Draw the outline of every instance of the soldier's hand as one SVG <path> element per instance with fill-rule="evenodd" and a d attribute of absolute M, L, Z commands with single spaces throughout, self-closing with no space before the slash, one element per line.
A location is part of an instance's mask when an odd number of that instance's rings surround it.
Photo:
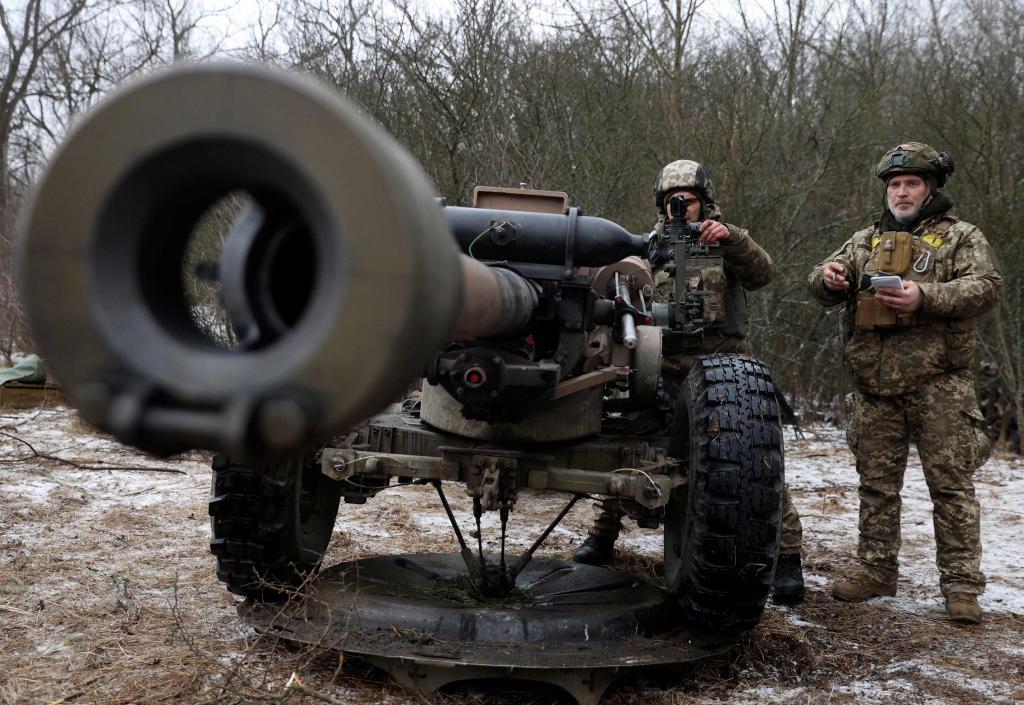
<path fill-rule="evenodd" d="M 888 287 L 879 288 L 875 294 L 875 298 L 881 302 L 887 307 L 903 314 L 911 313 L 918 310 L 923 305 L 923 293 L 917 284 L 912 281 L 903 281 L 903 289 Z"/>
<path fill-rule="evenodd" d="M 837 262 L 830 262 L 824 266 L 822 274 L 823 282 L 826 288 L 833 291 L 840 291 L 847 290 L 850 285 L 847 279 L 847 270 L 845 266 Z"/>
<path fill-rule="evenodd" d="M 701 222 L 700 227 L 700 235 L 697 241 L 702 244 L 709 245 L 729 237 L 729 232 L 727 227 L 720 222 L 713 220 L 706 220 Z"/>

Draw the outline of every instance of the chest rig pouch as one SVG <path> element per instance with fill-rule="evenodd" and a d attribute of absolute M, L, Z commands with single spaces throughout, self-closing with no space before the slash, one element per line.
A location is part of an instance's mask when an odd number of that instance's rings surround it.
<path fill-rule="evenodd" d="M 872 253 L 864 267 L 865 277 L 881 274 L 899 275 L 905 281 L 927 282 L 936 280 L 935 268 L 937 250 L 943 245 L 943 235 L 953 223 L 945 220 L 922 236 L 916 237 L 906 231 L 886 231 L 872 237 Z M 917 312 L 909 314 L 899 314 L 874 298 L 874 290 L 870 288 L 857 293 L 855 327 L 861 329 L 908 327 L 924 322 Z"/>
<path fill-rule="evenodd" d="M 687 276 L 687 286 L 690 291 L 699 295 L 702 299 L 701 314 L 706 325 L 712 327 L 726 320 L 726 312 L 727 280 L 724 268 L 723 258 L 719 256 L 688 259 Z"/>

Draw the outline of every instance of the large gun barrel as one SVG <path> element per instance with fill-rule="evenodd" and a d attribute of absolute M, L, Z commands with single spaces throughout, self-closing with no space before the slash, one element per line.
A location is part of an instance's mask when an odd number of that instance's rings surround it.
<path fill-rule="evenodd" d="M 556 265 L 585 266 L 603 266 L 633 255 L 646 255 L 647 239 L 630 233 L 614 222 L 598 217 L 577 215 L 573 208 L 568 215 L 470 208 L 448 207 L 445 211 L 445 216 L 461 249 L 483 259 L 506 260 Z"/>
<path fill-rule="evenodd" d="M 360 114 L 354 105 L 317 83 L 261 67 L 235 64 L 176 67 L 122 87 L 82 120 L 58 149 L 22 217 L 19 251 L 21 286 L 36 343 L 88 421 L 126 441 L 160 453 L 202 446 L 249 456 L 294 451 L 367 416 L 398 395 L 448 337 L 459 308 L 463 280 L 459 254 L 425 173 L 388 134 Z M 285 315 L 285 326 L 253 347 L 225 351 L 196 328 L 183 282 L 183 260 L 198 219 L 218 200 L 239 189 L 250 195 L 261 212 L 253 226 L 269 244 L 237 286 L 249 287 L 255 278 Z"/>
<path fill-rule="evenodd" d="M 512 334 L 529 320 L 538 299 L 532 283 L 508 271 L 484 266 L 474 258 L 517 259 L 553 264 L 604 264 L 644 250 L 644 242 L 610 222 L 576 215 L 548 216 L 438 206 L 430 179 L 398 143 L 342 96 L 305 78 L 259 66 L 236 64 L 178 66 L 123 86 L 78 122 L 54 156 L 21 217 L 18 257 L 22 291 L 36 344 L 86 420 L 127 442 L 161 454 L 199 446 L 249 458 L 285 455 L 312 446 L 366 418 L 396 398 L 450 339 Z M 252 202 L 234 221 L 219 264 L 220 299 L 241 342 L 228 349 L 195 325 L 196 302 L 190 299 L 183 273 L 194 232 L 213 205 L 240 191 Z M 460 254 L 458 245 L 471 235 L 477 240 L 472 259 Z"/>

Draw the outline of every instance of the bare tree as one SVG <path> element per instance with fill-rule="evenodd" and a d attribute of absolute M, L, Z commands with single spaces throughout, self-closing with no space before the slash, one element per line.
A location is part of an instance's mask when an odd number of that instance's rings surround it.
<path fill-rule="evenodd" d="M 14 121 L 31 93 L 34 80 L 47 52 L 53 44 L 70 31 L 93 17 L 98 8 L 91 0 L 72 0 L 60 3 L 49 3 L 44 0 L 29 0 L 19 14 L 0 6 L 0 29 L 3 33 L 3 44 L 0 50 L 6 70 L 0 77 L 0 213 L 8 215 L 8 206 L 11 195 L 11 182 L 9 149 Z"/>
<path fill-rule="evenodd" d="M 36 79 L 48 51 L 64 36 L 92 18 L 99 9 L 91 0 L 72 0 L 59 3 L 50 3 L 43 0 L 30 0 L 18 11 L 10 10 L 0 3 L 0 28 L 2 35 L 0 54 L 3 72 L 0 76 L 0 312 L 0 355 L 9 362 L 14 344 L 24 336 L 24 327 L 16 294 L 12 263 L 14 214 L 18 204 L 18 195 L 27 188 L 32 158 L 27 150 L 14 157 L 11 150 L 12 144 L 18 144 L 18 131 L 26 121 L 25 109 L 34 89 Z M 28 140 L 21 140 L 21 147 L 32 147 Z"/>

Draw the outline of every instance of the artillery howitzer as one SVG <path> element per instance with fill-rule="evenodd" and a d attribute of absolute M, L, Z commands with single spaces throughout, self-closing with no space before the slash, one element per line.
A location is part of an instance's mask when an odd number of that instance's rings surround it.
<path fill-rule="evenodd" d="M 570 207 L 565 193 L 478 188 L 474 208 L 443 206 L 420 169 L 391 138 L 334 93 L 303 80 L 252 66 L 179 67 L 123 88 L 78 125 L 56 154 L 23 220 L 20 259 L 24 295 L 37 343 L 87 421 L 127 442 L 161 454 L 196 447 L 217 450 L 210 507 L 218 575 L 232 591 L 255 599 L 245 607 L 250 621 L 310 641 L 310 604 L 299 621 L 283 623 L 259 604 L 309 586 L 333 531 L 340 502 L 362 503 L 397 483 L 433 484 L 458 538 L 461 553 L 369 558 L 333 567 L 316 581 L 321 627 L 339 629 L 335 643 L 385 666 L 400 680 L 426 688 L 489 671 L 557 682 L 583 700 L 594 700 L 617 675 L 634 667 L 685 662 L 722 648 L 714 633 L 756 625 L 769 592 L 777 549 L 783 469 L 778 407 L 767 369 L 756 360 L 736 354 L 698 358 L 676 399 L 668 398 L 660 378 L 662 353 L 700 335 L 710 293 L 690 276 L 677 278 L 671 303 L 655 303 L 648 253 L 689 274 L 692 258 L 715 257 L 676 223 L 658 243 Z M 600 568 L 531 557 L 580 496 L 614 496 L 642 527 L 664 527 L 665 588 Z M 229 350 L 198 326 L 186 289 L 186 252 L 197 222 L 224 195 L 242 190 L 252 199 L 232 224 L 214 274 L 236 344 Z M 505 554 L 505 529 L 522 489 L 566 491 L 572 498 L 528 551 L 514 558 Z M 444 481 L 462 482 L 473 501 L 477 543 L 465 540 L 443 491 Z M 488 510 L 500 514 L 499 549 L 485 554 L 479 518 Z M 466 587 L 459 601 L 442 600 L 431 587 L 446 580 Z M 379 413 L 422 376 L 422 397 Z M 412 656 L 387 624 L 420 634 Z"/>

